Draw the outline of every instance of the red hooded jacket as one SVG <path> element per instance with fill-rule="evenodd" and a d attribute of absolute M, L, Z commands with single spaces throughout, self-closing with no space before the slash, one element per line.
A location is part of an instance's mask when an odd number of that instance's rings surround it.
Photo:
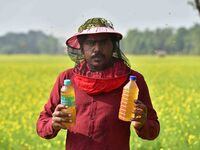
<path fill-rule="evenodd" d="M 58 77 L 51 92 L 49 99 L 45 105 L 43 111 L 41 112 L 37 122 L 37 131 L 38 135 L 46 139 L 50 139 L 56 136 L 58 132 L 55 132 L 52 127 L 52 114 L 55 108 L 60 102 L 60 88 L 62 87 L 64 79 L 71 79 L 73 85 L 75 89 L 76 98 L 76 111 L 77 109 L 76 125 L 72 128 L 67 131 L 66 146 L 66 150 L 129 150 L 130 130 L 130 122 L 125 122 L 118 119 L 118 115 L 119 109 L 123 86 L 128 82 L 128 80 L 122 85 L 116 89 L 112 90 L 111 92 L 105 93 L 105 92 L 93 95 L 89 94 L 82 90 L 74 82 L 73 69 L 69 69 L 61 73 Z M 144 126 L 139 130 L 135 130 L 138 136 L 144 139 L 153 140 L 158 136 L 160 128 L 157 115 L 153 108 L 149 94 L 148 88 L 144 79 L 142 75 L 135 71 L 131 70 L 129 75 L 135 75 L 137 78 L 137 84 L 139 88 L 139 95 L 138 99 L 142 101 L 147 107 L 147 120 Z"/>

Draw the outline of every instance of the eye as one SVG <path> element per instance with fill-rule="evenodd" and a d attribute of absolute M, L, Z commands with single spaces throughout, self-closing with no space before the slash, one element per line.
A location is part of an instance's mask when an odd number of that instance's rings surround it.
<path fill-rule="evenodd" d="M 99 41 L 101 45 L 102 43 L 102 45 L 106 44 L 107 40 L 108 42 L 108 39 L 104 39 Z"/>
<path fill-rule="evenodd" d="M 87 40 L 86 39 L 85 44 L 89 46 L 94 46 L 96 42 L 97 41 L 91 40 Z"/>

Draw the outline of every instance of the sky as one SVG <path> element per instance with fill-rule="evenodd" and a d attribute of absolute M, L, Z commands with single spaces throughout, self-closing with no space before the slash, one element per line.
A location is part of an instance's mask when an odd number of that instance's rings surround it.
<path fill-rule="evenodd" d="M 77 32 L 78 27 L 88 19 L 92 17 L 103 17 L 109 20 L 113 23 L 116 30 L 124 35 L 131 29 L 136 29 L 143 30 L 147 29 L 153 30 L 157 28 L 173 27 L 175 28 L 184 27 L 188 28 L 192 26 L 196 23 L 200 23 L 200 17 L 197 12 L 193 7 L 187 4 L 188 0 L 119 0 L 0 0 L 0 36 L 4 35 L 9 32 L 15 32 L 17 33 L 22 32 L 26 33 L 30 30 L 40 30 L 48 34 L 51 34 L 57 37 L 61 37 L 68 38 L 73 34 Z"/>

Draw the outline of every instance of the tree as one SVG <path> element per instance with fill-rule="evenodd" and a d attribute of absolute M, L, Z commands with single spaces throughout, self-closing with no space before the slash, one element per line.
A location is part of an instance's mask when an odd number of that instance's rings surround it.
<path fill-rule="evenodd" d="M 59 40 L 51 35 L 47 35 L 40 31 L 30 31 L 27 33 L 7 33 L 6 35 L 2 36 L 0 36 L 0 54 L 12 54 L 21 53 L 30 54 L 28 53 L 37 54 L 46 53 L 50 54 L 54 54 L 61 53 L 63 48 L 60 45 Z"/>
<path fill-rule="evenodd" d="M 196 10 L 197 8 L 197 10 L 200 16 L 200 0 L 194 0 L 192 1 L 190 0 L 188 3 L 194 7 Z"/>

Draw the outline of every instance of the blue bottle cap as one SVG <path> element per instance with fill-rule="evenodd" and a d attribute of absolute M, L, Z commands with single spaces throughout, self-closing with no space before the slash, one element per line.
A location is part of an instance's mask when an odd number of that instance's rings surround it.
<path fill-rule="evenodd" d="M 69 79 L 65 79 L 67 80 L 64 80 L 64 85 L 68 85 L 72 83 L 71 82 Z"/>
<path fill-rule="evenodd" d="M 132 75 L 128 78 L 131 80 L 136 80 L 137 78 L 137 77 Z"/>

